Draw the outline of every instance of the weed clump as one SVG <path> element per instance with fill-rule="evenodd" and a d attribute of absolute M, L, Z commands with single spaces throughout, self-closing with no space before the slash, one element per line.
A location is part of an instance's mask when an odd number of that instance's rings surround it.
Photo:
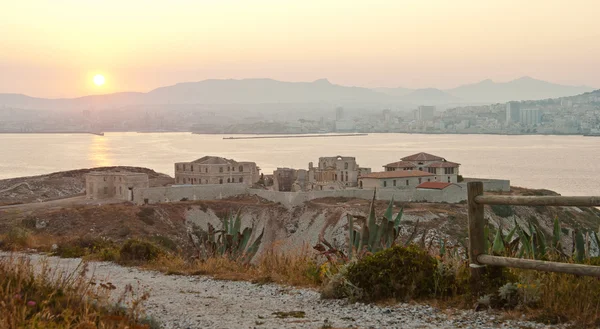
<path fill-rule="evenodd" d="M 88 269 L 86 263 L 71 272 L 63 272 L 51 269 L 47 261 L 42 261 L 34 264 L 26 257 L 16 258 L 11 256 L 6 258 L 0 258 L 0 328 L 104 328 L 108 329 L 149 328 L 153 320 L 144 316 L 142 305 L 149 295 L 145 293 L 138 295 L 131 286 L 126 286 L 123 293 L 116 302 L 111 300 L 112 290 L 117 289 L 112 283 L 91 284 L 95 278 L 90 278 L 86 276 Z M 121 304 L 131 305 L 129 308 L 120 307 Z"/>
<path fill-rule="evenodd" d="M 25 229 L 18 227 L 12 227 L 5 235 L 0 241 L 0 245 L 3 249 L 14 250 L 22 248 L 28 248 L 31 244 L 31 236 L 29 232 Z"/>
<path fill-rule="evenodd" d="M 100 238 L 81 237 L 79 238 L 63 242 L 58 244 L 54 254 L 62 258 L 78 258 L 96 254 L 104 255 L 113 254 L 118 250 L 115 243 L 111 240 Z M 115 260 L 114 257 L 100 257 L 99 260 L 107 261 L 111 261 Z"/>
<path fill-rule="evenodd" d="M 129 239 L 124 243 L 119 252 L 120 256 L 120 262 L 125 263 L 131 263 L 152 261 L 157 259 L 165 253 L 157 246 L 151 242 L 141 240 L 133 239 Z"/>
<path fill-rule="evenodd" d="M 362 290 L 362 300 L 371 301 L 392 298 L 405 301 L 409 299 L 428 296 L 434 292 L 434 285 L 432 273 L 436 270 L 436 260 L 425 251 L 413 246 L 404 247 L 396 246 L 365 257 L 348 267 L 346 278 L 354 285 Z"/>
<path fill-rule="evenodd" d="M 137 214 L 138 218 L 142 221 L 148 225 L 154 225 L 155 221 L 154 216 L 155 212 L 154 208 L 148 207 L 142 207 L 138 213 Z"/>

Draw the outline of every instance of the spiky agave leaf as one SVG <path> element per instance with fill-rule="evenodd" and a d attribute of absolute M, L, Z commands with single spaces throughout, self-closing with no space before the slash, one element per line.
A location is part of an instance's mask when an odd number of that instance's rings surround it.
<path fill-rule="evenodd" d="M 531 245 L 532 255 L 534 259 L 537 259 L 538 255 L 538 240 L 535 234 L 535 231 L 531 222 L 529 222 L 530 241 Z"/>
<path fill-rule="evenodd" d="M 240 243 L 242 239 L 241 224 L 241 208 L 237 213 L 234 219 L 232 216 L 230 223 L 230 228 L 231 232 L 230 233 L 232 237 L 232 242 L 231 247 L 234 252 L 236 252 Z"/>
<path fill-rule="evenodd" d="M 537 242 L 539 255 L 545 256 L 547 252 L 546 247 L 546 238 L 543 232 L 543 230 L 536 225 L 534 228 L 535 228 Z"/>
<path fill-rule="evenodd" d="M 496 233 L 493 244 L 492 249 L 493 254 L 498 255 L 504 253 L 505 249 L 504 242 L 502 234 L 502 230 L 500 226 L 496 232 Z"/>
<path fill-rule="evenodd" d="M 230 215 L 228 215 L 223 219 L 222 224 L 223 222 L 222 228 L 223 226 L 223 230 L 227 235 L 229 232 L 229 220 Z"/>
<path fill-rule="evenodd" d="M 597 250 L 600 254 L 600 240 L 596 232 L 595 231 L 591 231 L 592 235 L 593 238 L 595 243 L 596 243 Z M 598 255 L 599 254 L 595 255 L 598 256 Z"/>
<path fill-rule="evenodd" d="M 446 251 L 445 246 L 445 242 L 440 238 L 439 237 L 440 251 L 440 257 L 443 257 L 445 255 Z"/>
<path fill-rule="evenodd" d="M 384 217 L 387 221 L 393 221 L 393 201 L 394 203 L 393 195 L 392 197 L 385 212 Z"/>
<path fill-rule="evenodd" d="M 378 225 L 377 229 L 377 233 L 374 242 L 372 246 L 373 252 L 379 251 L 385 247 L 385 243 L 381 240 L 385 238 L 386 234 L 387 235 L 386 231 L 388 222 L 383 217 L 382 220 L 380 224 Z"/>
<path fill-rule="evenodd" d="M 508 233 L 505 240 L 507 243 L 511 243 L 513 241 L 513 237 L 517 229 L 516 225 L 516 221 L 515 220 L 515 225 L 512 230 Z"/>
<path fill-rule="evenodd" d="M 257 238 L 246 251 L 244 256 L 246 261 L 250 261 L 254 256 L 257 252 L 259 248 L 262 241 L 262 238 L 264 234 L 264 227 L 260 234 Z"/>
<path fill-rule="evenodd" d="M 354 219 L 352 215 L 351 214 L 347 214 L 348 225 L 349 229 L 348 253 L 348 258 L 352 260 L 353 255 L 354 241 L 355 241 L 354 232 Z"/>
<path fill-rule="evenodd" d="M 248 228 L 248 227 L 243 230 L 241 241 L 238 246 L 237 251 L 238 255 L 239 255 L 243 254 L 245 250 L 251 236 L 253 229 L 254 228 Z"/>
<path fill-rule="evenodd" d="M 393 244 L 395 240 L 395 235 L 394 222 L 392 221 L 388 221 L 389 222 L 385 223 L 386 226 L 386 230 L 384 240 L 384 244 L 385 248 L 390 248 Z"/>
<path fill-rule="evenodd" d="M 582 263 L 584 259 L 585 251 L 585 245 L 583 235 L 581 231 L 577 230 L 575 234 L 575 261 L 579 263 Z"/>
<path fill-rule="evenodd" d="M 354 230 L 354 239 L 353 243 L 354 247 L 354 250 L 359 250 L 360 243 L 361 239 L 360 234 L 358 231 Z"/>
<path fill-rule="evenodd" d="M 376 222 L 375 201 L 376 196 L 376 192 L 374 192 L 370 207 L 368 218 L 368 227 L 369 231 L 368 244 L 369 249 L 371 249 L 375 241 L 376 236 L 378 232 L 378 227 Z"/>
<path fill-rule="evenodd" d="M 489 251 L 490 246 L 489 245 L 489 227 L 486 225 L 484 228 L 484 249 L 487 254 Z"/>
<path fill-rule="evenodd" d="M 530 238 L 529 237 L 523 230 L 519 224 L 518 224 L 515 219 L 515 224 L 517 229 L 516 231 L 521 241 L 522 249 L 521 247 L 520 255 L 519 257 L 523 256 L 523 254 L 530 256 L 532 255 L 531 244 Z"/>
<path fill-rule="evenodd" d="M 362 253 L 363 249 L 367 249 L 368 251 L 369 245 L 369 237 L 370 231 L 369 233 L 369 228 L 366 222 L 363 225 L 362 229 L 361 229 L 359 246 L 357 250 L 358 253 Z"/>
<path fill-rule="evenodd" d="M 239 209 L 235 217 L 235 219 L 233 223 L 233 228 L 232 226 L 231 234 L 235 236 L 236 234 L 240 232 L 241 226 L 241 209 Z"/>
<path fill-rule="evenodd" d="M 394 229 L 398 229 L 400 225 L 403 214 L 403 207 L 402 207 L 399 212 L 396 216 L 395 220 L 394 221 Z"/>
<path fill-rule="evenodd" d="M 559 251 L 562 249 L 560 243 L 561 240 L 560 236 L 561 236 L 560 224 L 558 216 L 556 216 L 554 220 L 553 231 L 553 237 L 552 246 L 555 250 Z"/>

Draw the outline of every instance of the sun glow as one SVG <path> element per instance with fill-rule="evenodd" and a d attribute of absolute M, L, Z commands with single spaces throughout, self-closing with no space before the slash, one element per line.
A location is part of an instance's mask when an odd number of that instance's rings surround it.
<path fill-rule="evenodd" d="M 104 85 L 105 83 L 105 77 L 103 75 L 97 74 L 99 75 L 95 75 L 93 79 L 95 85 L 100 86 Z"/>

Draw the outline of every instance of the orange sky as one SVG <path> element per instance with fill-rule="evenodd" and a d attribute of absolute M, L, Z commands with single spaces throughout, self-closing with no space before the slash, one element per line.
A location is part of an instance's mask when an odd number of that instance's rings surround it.
<path fill-rule="evenodd" d="M 119 91 L 146 91 L 169 84 L 213 78 L 241 78 L 266 77 L 288 81 L 310 81 L 325 77 L 334 83 L 369 87 L 390 86 L 447 88 L 488 78 L 505 81 L 526 75 L 554 82 L 600 87 L 600 0 L 392 0 L 388 1 L 308 0 L 199 0 L 187 1 L 105 0 L 101 1 L 83 0 L 0 0 L 0 92 L 14 92 L 43 97 L 69 97 Z M 92 76 L 99 73 L 105 75 L 107 82 L 102 88 L 92 85 Z"/>

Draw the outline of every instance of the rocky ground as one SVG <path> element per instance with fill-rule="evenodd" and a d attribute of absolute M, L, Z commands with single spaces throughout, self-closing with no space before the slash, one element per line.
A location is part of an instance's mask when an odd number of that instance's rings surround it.
<path fill-rule="evenodd" d="M 506 320 L 499 314 L 486 311 L 479 312 L 449 309 L 441 310 L 430 306 L 413 304 L 400 304 L 384 307 L 349 302 L 341 300 L 329 301 L 321 300 L 317 291 L 306 289 L 297 289 L 274 284 L 257 285 L 247 282 L 219 281 L 207 277 L 195 276 L 169 276 L 155 272 L 123 267 L 111 263 L 97 262 L 91 264 L 89 273 L 94 273 L 96 280 L 110 282 L 117 287 L 116 294 L 128 284 L 150 293 L 150 297 L 145 304 L 147 314 L 159 322 L 162 328 L 184 329 L 191 328 L 418 328 L 422 329 L 435 328 L 562 328 L 561 326 L 549 326 L 526 321 Z M 76 259 L 60 259 L 53 257 L 48 258 L 38 255 L 29 255 L 34 265 L 38 264 L 46 259 L 53 268 L 72 272 L 82 260 Z M 0 253 L 0 257 L 7 257 L 7 253 Z"/>
<path fill-rule="evenodd" d="M 175 181 L 167 175 L 156 172 L 150 169 L 138 167 L 103 167 L 60 172 L 37 176 L 13 178 L 0 180 L 0 206 L 4 205 L 44 201 L 71 197 L 83 194 L 85 191 L 85 177 L 84 175 L 92 171 L 124 171 L 148 173 L 150 181 L 150 186 L 162 186 L 167 184 L 171 184 Z"/>
<path fill-rule="evenodd" d="M 246 195 L 222 200 L 200 200 L 148 205 L 136 205 L 128 203 L 106 203 L 80 201 L 68 205 L 65 200 L 4 207 L 0 207 L 0 235 L 17 226 L 24 227 L 34 235 L 42 235 L 60 240 L 76 237 L 102 237 L 117 241 L 133 238 L 151 238 L 157 235 L 169 239 L 184 250 L 191 251 L 189 232 L 200 229 L 206 231 L 209 223 L 216 227 L 221 227 L 221 219 L 231 213 L 241 212 L 243 228 L 255 226 L 254 238 L 265 229 L 260 251 L 275 245 L 283 251 L 300 250 L 304 247 L 312 247 L 323 238 L 343 250 L 348 236 L 348 224 L 346 213 L 355 216 L 355 224 L 360 225 L 368 213 L 370 200 L 329 198 L 313 200 L 290 210 L 278 204 L 253 196 Z M 394 205 L 394 215 L 402 208 L 404 213 L 401 223 L 400 241 L 404 243 L 409 240 L 427 249 L 437 248 L 440 240 L 444 240 L 447 248 L 463 247 L 467 238 L 467 207 L 462 204 L 402 203 L 398 202 Z M 580 228 L 596 230 L 600 216 L 600 210 L 592 208 L 564 207 L 501 207 L 497 209 L 486 206 L 485 215 L 493 229 L 501 226 L 506 235 L 514 225 L 515 220 L 527 229 L 529 221 L 540 226 L 547 237 L 552 236 L 554 218 L 558 217 L 561 222 L 563 245 L 569 250 L 573 243 L 571 229 Z M 382 216 L 387 206 L 386 201 L 376 201 L 377 216 Z"/>

